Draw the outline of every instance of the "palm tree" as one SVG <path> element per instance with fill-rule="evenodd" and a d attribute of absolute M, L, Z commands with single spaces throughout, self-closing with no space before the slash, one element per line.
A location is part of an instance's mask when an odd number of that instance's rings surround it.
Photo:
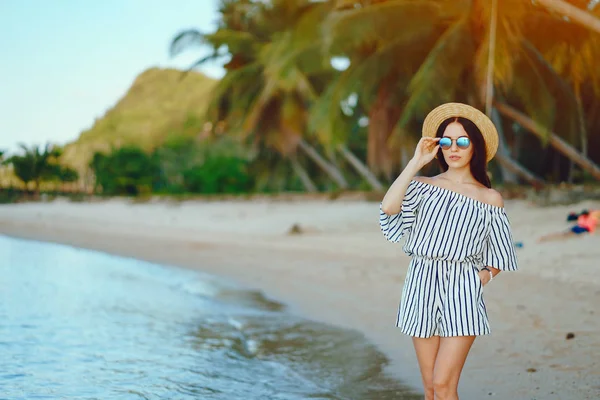
<path fill-rule="evenodd" d="M 501 103 L 496 103 L 495 105 L 501 113 L 509 117 L 534 134 L 539 135 L 540 139 L 548 141 L 550 145 L 575 162 L 592 175 L 595 179 L 600 180 L 600 168 L 592 161 L 586 157 L 583 157 L 574 147 L 570 145 L 554 133 L 545 131 L 538 126 L 535 121 L 525 115 L 507 104 Z M 545 133 L 546 137 L 542 136 L 541 132 Z"/>
<path fill-rule="evenodd" d="M 334 165 L 323 157 L 305 138 L 308 118 L 306 108 L 317 98 L 334 70 L 324 64 L 314 27 L 328 10 L 328 4 L 302 0 L 287 1 L 275 0 L 271 2 L 222 0 L 220 9 L 221 21 L 217 30 L 209 35 L 193 30 L 181 32 L 172 41 L 171 54 L 176 55 L 193 44 L 202 43 L 210 45 L 214 51 L 209 57 L 199 60 L 193 67 L 212 59 L 228 56 L 230 61 L 225 64 L 226 74 L 215 89 L 208 113 L 210 120 L 226 122 L 228 133 L 234 134 L 243 141 L 250 140 L 254 145 L 272 149 L 291 161 L 293 168 L 308 190 L 314 190 L 315 186 L 297 158 L 298 149 L 315 162 L 340 188 L 347 188 L 348 184 L 342 172 Z"/>
<path fill-rule="evenodd" d="M 336 10 L 330 19 L 328 33 L 332 35 L 332 52 L 338 51 L 336 43 L 343 47 L 341 52 L 348 55 L 351 65 L 340 82 L 354 91 L 360 83 L 363 90 L 359 95 L 370 110 L 369 165 L 378 164 L 380 171 L 389 172 L 394 165 L 393 154 L 386 153 L 390 143 L 406 141 L 407 131 L 417 131 L 417 123 L 431 109 L 443 101 L 460 100 L 473 104 L 482 104 L 486 91 L 486 77 L 491 76 L 496 87 L 495 101 L 520 104 L 534 121 L 535 133 L 547 140 L 558 116 L 576 129 L 579 123 L 577 102 L 572 91 L 551 68 L 525 35 L 525 28 L 533 16 L 545 12 L 529 2 L 517 1 L 503 1 L 497 10 L 497 32 L 489 29 L 494 4 L 487 1 L 456 1 L 418 2 L 398 0 L 377 1 L 364 7 Z M 565 141 L 551 140 L 550 144 L 593 174 L 595 169 L 589 160 L 571 148 L 567 149 Z M 529 173 L 501 152 L 499 158 L 527 178 Z M 498 110 L 505 116 L 514 118 L 514 113 L 508 115 L 504 107 Z M 495 46 L 490 67 L 490 44 Z M 397 31 L 394 26 L 403 26 L 402 32 Z M 489 40 L 489 34 L 495 34 L 495 40 Z M 419 65 L 411 64 L 416 59 Z"/>
<path fill-rule="evenodd" d="M 553 18 L 549 15 L 539 15 L 528 27 L 533 44 L 540 52 L 558 74 L 567 81 L 572 88 L 579 108 L 580 126 L 580 142 L 582 153 L 587 156 L 587 138 L 582 99 L 582 93 L 587 87 L 591 88 L 594 95 L 600 98 L 600 76 L 597 72 L 600 61 L 600 33 L 592 30 L 563 18 Z M 596 18 L 600 16 L 600 7 L 596 7 L 588 12 L 591 17 Z M 533 35 L 533 32 L 544 30 L 544 35 Z M 577 9 L 581 12 L 585 11 Z"/>
<path fill-rule="evenodd" d="M 492 14 L 494 3 L 480 2 L 478 7 L 472 7 L 469 13 L 463 15 L 456 19 L 440 39 L 411 83 L 411 96 L 400 123 L 404 123 L 414 114 L 420 116 L 426 111 L 421 107 L 431 108 L 434 104 L 428 103 L 426 99 L 434 93 L 445 100 L 454 96 L 461 96 L 458 85 L 465 84 L 458 78 L 462 73 L 476 78 L 470 82 L 472 93 L 462 94 L 471 97 L 471 103 L 481 104 L 487 81 L 484 77 L 485 70 L 497 89 L 494 97 L 497 101 L 507 101 L 520 104 L 535 122 L 535 126 L 541 128 L 534 132 L 545 140 L 550 134 L 550 130 L 558 116 L 576 130 L 578 123 L 578 107 L 572 92 L 548 66 L 546 62 L 531 44 L 525 33 L 525 26 L 541 11 L 527 2 L 517 2 L 513 5 L 503 1 L 497 11 L 498 31 L 486 30 L 487 23 L 480 27 L 480 21 L 489 21 Z M 455 74 L 440 73 L 439 69 L 451 64 Z M 491 44 L 495 44 L 493 59 L 488 58 Z M 569 157 L 575 157 L 573 152 L 564 152 L 564 147 L 556 147 Z M 506 114 L 504 107 L 498 110 L 505 116 L 514 117 L 514 114 Z M 497 39 L 491 43 L 487 39 L 495 34 Z M 501 150 L 499 159 L 508 158 Z M 469 40 L 469 38 L 482 38 L 482 40 Z M 554 146 L 558 141 L 550 141 Z"/>
<path fill-rule="evenodd" d="M 417 137 L 410 138 L 409 132 L 418 130 L 417 124 L 407 127 L 419 109 L 430 109 L 440 101 L 455 100 L 457 96 L 466 96 L 471 89 L 467 87 L 460 94 L 458 88 L 465 85 L 463 75 L 467 65 L 475 58 L 475 65 L 483 65 L 485 46 L 478 51 L 470 35 L 476 35 L 484 5 L 472 6 L 472 22 L 464 11 L 471 6 L 471 2 L 457 1 L 418 2 L 390 0 L 372 3 L 363 7 L 345 7 L 349 2 L 338 2 L 339 6 L 325 24 L 326 35 L 331 37 L 328 50 L 333 54 L 346 55 L 350 61 L 350 66 L 337 83 L 337 100 L 355 90 L 369 111 L 368 160 L 371 168 L 390 177 L 393 169 L 398 167 L 400 151 L 393 143 L 409 143 L 405 148 L 411 148 Z M 420 80 L 436 85 L 444 73 L 452 83 L 445 90 L 425 88 L 419 93 L 407 92 L 406 87 L 415 88 Z M 467 55 L 461 54 L 458 63 L 454 60 L 446 65 L 440 63 L 436 58 L 442 53 L 454 56 L 466 50 Z M 481 75 L 484 68 L 480 66 L 470 73 Z M 508 165 L 517 170 L 522 169 L 514 162 Z M 479 32 L 479 37 L 485 37 L 485 32 Z M 403 26 L 400 32 L 394 26 Z M 471 86 L 476 86 L 477 82 L 470 82 Z M 520 12 L 516 7 L 514 14 Z M 447 21 L 456 21 L 449 25 Z M 395 129 L 396 136 L 392 137 Z"/>
<path fill-rule="evenodd" d="M 273 149 L 288 160 L 308 190 L 314 190 L 315 185 L 302 165 L 298 151 L 314 160 L 341 188 L 348 185 L 335 163 L 322 157 L 312 143 L 317 143 L 328 152 L 337 151 L 376 187 L 377 181 L 345 145 L 351 128 L 358 118 L 341 113 L 339 105 L 352 95 L 358 98 L 358 109 L 364 110 L 364 120 L 368 121 L 367 161 L 372 170 L 389 177 L 402 161 L 401 151 L 410 147 L 425 113 L 442 101 L 455 100 L 486 106 L 487 111 L 500 127 L 499 114 L 520 124 L 596 177 L 599 168 L 586 157 L 568 143 L 584 142 L 585 125 L 581 94 L 582 82 L 594 75 L 592 68 L 585 79 L 573 66 L 568 73 L 558 67 L 567 57 L 558 50 L 564 40 L 551 40 L 530 28 L 541 19 L 546 24 L 573 24 L 562 17 L 578 23 L 592 23 L 562 0 L 529 1 L 444 0 L 416 2 L 411 0 L 365 0 L 316 2 L 307 0 L 282 1 L 222 0 L 221 5 L 221 24 L 213 34 L 185 31 L 173 39 L 171 50 L 173 55 L 196 43 L 210 44 L 214 51 L 195 66 L 212 59 L 228 58 L 225 76 L 216 89 L 209 115 L 213 121 L 221 121 L 230 133 L 263 149 Z M 501 129 L 501 145 L 497 160 L 507 170 L 515 172 L 534 185 L 541 181 L 511 158 Z M 593 35 L 586 46 L 570 47 L 572 55 L 588 60 L 588 53 L 598 48 Z M 338 75 L 333 71 L 328 61 L 331 56 L 347 57 L 350 66 Z M 579 140 L 568 132 L 580 132 Z M 319 18 L 325 17 L 325 23 L 319 25 Z"/>
<path fill-rule="evenodd" d="M 79 177 L 79 173 L 74 169 L 70 167 L 63 166 L 59 166 L 56 170 L 55 178 L 60 182 L 62 187 L 61 190 L 66 193 L 66 187 L 65 189 L 66 184 L 72 184 L 78 181 Z M 71 190 L 72 192 L 72 187 Z"/>
<path fill-rule="evenodd" d="M 4 153 L 6 153 L 2 150 L 0 150 L 0 186 L 3 186 L 4 182 L 4 175 L 5 171 L 4 164 L 6 163 L 4 159 Z"/>
<path fill-rule="evenodd" d="M 15 175 L 24 183 L 26 190 L 30 182 L 34 182 L 34 191 L 35 197 L 39 197 L 40 187 L 41 181 L 54 178 L 56 173 L 58 164 L 57 161 L 61 154 L 60 149 L 47 143 L 41 151 L 36 145 L 29 148 L 23 144 L 19 144 L 23 154 L 11 156 L 6 162 L 12 164 Z"/>
<path fill-rule="evenodd" d="M 600 179 L 600 168 L 587 155 L 587 133 L 581 94 L 585 87 L 584 82 L 590 83 L 596 96 L 600 95 L 600 77 L 596 74 L 597 66 L 600 61 L 600 21 L 597 17 L 599 11 L 589 13 L 566 2 L 560 0 L 556 1 L 539 1 L 551 14 L 541 12 L 529 14 L 524 30 L 527 41 L 524 46 L 539 66 L 540 75 L 550 72 L 552 84 L 561 88 L 556 96 L 558 103 L 566 99 L 568 113 L 567 118 L 562 112 L 566 108 L 557 103 L 556 110 L 555 128 L 568 133 L 561 138 L 548 127 L 541 126 L 524 114 L 508 104 L 495 102 L 502 113 L 525 127 L 544 143 L 548 143 L 571 160 L 571 165 L 577 164 L 597 179 Z M 567 137 L 571 143 L 579 143 L 581 152 L 562 138 Z M 588 2 L 588 8 L 592 9 L 595 2 Z M 579 131 L 579 138 L 574 136 Z M 568 83 L 571 89 L 566 89 Z"/>
<path fill-rule="evenodd" d="M 504 114 L 528 129 L 543 141 L 547 141 L 556 149 L 571 160 L 573 164 L 577 164 L 597 179 L 600 179 L 600 169 L 588 156 L 588 140 L 585 113 L 582 100 L 582 92 L 589 88 L 596 97 L 600 96 L 600 77 L 597 73 L 597 66 L 600 61 L 600 33 L 596 30 L 590 30 L 588 25 L 582 24 L 570 14 L 565 14 L 560 11 L 574 9 L 599 22 L 600 9 L 592 10 L 588 13 L 565 2 L 566 6 L 556 9 L 560 14 L 537 13 L 529 17 L 525 32 L 532 53 L 539 63 L 541 72 L 551 71 L 554 84 L 562 88 L 561 95 L 555 96 L 559 100 L 567 98 L 569 114 L 565 124 L 564 108 L 558 105 L 555 128 L 569 133 L 561 138 L 550 130 L 532 123 L 527 116 L 507 104 L 502 104 L 498 107 Z M 577 144 L 581 151 L 577 150 L 564 139 Z M 539 2 L 547 6 L 550 2 Z"/>
<path fill-rule="evenodd" d="M 330 57 L 345 57 L 350 64 L 331 85 L 326 96 L 316 109 L 322 129 L 328 135 L 334 138 L 347 130 L 335 128 L 343 125 L 343 117 L 337 105 L 350 96 L 356 96 L 360 107 L 365 110 L 365 117 L 368 121 L 367 134 L 367 164 L 376 174 L 386 176 L 389 180 L 401 161 L 399 147 L 389 145 L 389 139 L 401 111 L 405 97 L 404 89 L 427 53 L 433 38 L 441 32 L 435 20 L 442 17 L 444 9 L 433 2 L 389 1 L 360 2 L 360 8 L 355 1 L 333 1 L 335 7 L 323 24 L 324 45 Z M 322 121 L 328 118 L 329 124 Z"/>

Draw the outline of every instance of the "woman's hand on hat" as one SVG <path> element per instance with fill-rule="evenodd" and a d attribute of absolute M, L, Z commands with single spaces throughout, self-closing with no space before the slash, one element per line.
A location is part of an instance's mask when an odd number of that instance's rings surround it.
<path fill-rule="evenodd" d="M 421 167 L 426 165 L 433 160 L 437 154 L 439 147 L 438 141 L 439 143 L 440 138 L 436 137 L 422 137 L 417 144 L 413 158 L 414 162 Z"/>

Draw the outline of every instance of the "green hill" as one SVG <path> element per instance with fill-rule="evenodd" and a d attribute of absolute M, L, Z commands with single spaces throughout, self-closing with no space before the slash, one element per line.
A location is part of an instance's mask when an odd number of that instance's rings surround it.
<path fill-rule="evenodd" d="M 168 136 L 194 135 L 200 132 L 210 93 L 217 81 L 197 72 L 190 72 L 182 80 L 182 71 L 173 69 L 164 69 L 152 68 L 142 73 L 137 77 L 128 91 L 102 118 L 96 120 L 91 128 L 82 132 L 77 141 L 65 145 L 62 162 L 74 167 L 82 173 L 86 169 L 90 159 L 95 151 L 108 151 L 111 147 L 134 144 L 146 150 L 151 150 L 163 143 Z"/>

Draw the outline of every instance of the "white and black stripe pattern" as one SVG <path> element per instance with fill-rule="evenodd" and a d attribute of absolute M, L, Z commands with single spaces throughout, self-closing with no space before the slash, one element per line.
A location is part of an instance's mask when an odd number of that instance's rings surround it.
<path fill-rule="evenodd" d="M 481 282 L 477 274 L 478 270 L 485 265 L 504 270 L 517 270 L 517 262 L 509 222 L 504 208 L 493 206 L 452 191 L 429 184 L 413 180 L 409 185 L 399 214 L 388 216 L 380 210 L 380 227 L 386 239 L 392 242 L 399 242 L 402 237 L 407 236 L 402 250 L 413 257 L 406 278 L 396 325 L 405 333 L 415 337 L 478 335 L 487 334 L 490 330 L 482 294 Z"/>
<path fill-rule="evenodd" d="M 490 329 L 485 306 L 482 295 L 482 287 L 477 268 L 470 264 L 464 263 L 455 263 L 418 257 L 413 257 L 408 272 L 397 317 L 396 324 L 403 333 L 415 337 L 427 338 L 435 335 L 445 337 L 451 336 L 482 335 L 490 333 Z"/>

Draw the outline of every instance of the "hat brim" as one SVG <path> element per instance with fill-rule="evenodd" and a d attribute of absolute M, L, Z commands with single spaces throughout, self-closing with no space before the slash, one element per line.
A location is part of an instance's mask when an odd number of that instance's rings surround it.
<path fill-rule="evenodd" d="M 498 147 L 498 133 L 492 121 L 483 113 L 474 107 L 461 103 L 446 103 L 437 107 L 428 114 L 423 124 L 422 133 L 422 137 L 435 137 L 438 129 L 442 122 L 449 118 L 456 117 L 463 117 L 473 122 L 478 127 L 482 134 L 486 147 L 487 163 L 496 155 Z"/>

